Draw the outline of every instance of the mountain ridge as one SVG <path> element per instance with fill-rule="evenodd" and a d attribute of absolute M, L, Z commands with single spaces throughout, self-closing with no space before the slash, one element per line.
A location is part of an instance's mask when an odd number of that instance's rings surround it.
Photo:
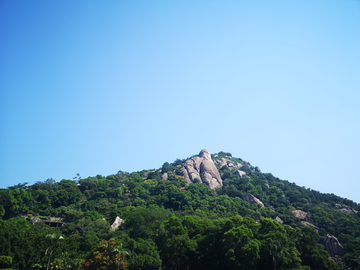
<path fill-rule="evenodd" d="M 13 222 L 22 230 L 41 235 L 41 231 L 31 232 L 40 226 L 45 233 L 48 228 L 62 234 L 73 257 L 87 258 L 98 242 L 113 237 L 129 246 L 142 239 L 150 239 L 158 259 L 157 264 L 172 269 L 182 269 L 177 263 L 188 269 L 219 269 L 215 265 L 228 264 L 228 269 L 238 269 L 239 265 L 231 263 L 230 256 L 235 256 L 235 262 L 243 262 L 242 256 L 237 257 L 236 247 L 227 246 L 228 241 L 233 242 L 235 235 L 247 234 L 246 239 L 258 247 L 252 250 L 260 257 L 251 265 L 257 269 L 271 268 L 275 262 L 269 254 L 267 234 L 272 233 L 275 240 L 279 241 L 277 234 L 283 234 L 287 242 L 279 243 L 286 252 L 293 254 L 287 259 L 292 263 L 283 265 L 283 269 L 299 269 L 300 265 L 315 267 L 314 269 L 335 269 L 347 266 L 357 269 L 360 263 L 357 258 L 360 253 L 360 206 L 354 202 L 331 194 L 324 194 L 275 177 L 269 173 L 262 173 L 259 167 L 225 152 L 212 154 L 204 148 L 199 154 L 183 160 L 178 159 L 171 163 L 165 162 L 161 168 L 128 173 L 120 171 L 114 175 L 83 178 L 78 176 L 76 180 L 63 180 L 59 182 L 49 179 L 30 186 L 20 185 L 0 190 L 0 239 L 4 244 L 0 246 L 0 254 L 13 254 L 18 268 L 29 264 L 20 257 L 24 256 L 30 262 L 36 260 L 20 254 L 18 250 L 7 251 L 6 243 L 16 243 L 15 238 L 21 232 L 14 233 L 11 239 Z M 179 243 L 174 242 L 177 236 L 188 241 L 181 257 L 185 263 L 181 263 L 168 252 L 175 252 Z M 225 253 L 220 256 L 209 253 L 206 248 L 212 242 L 217 243 Z M 62 222 L 54 228 L 45 227 L 54 223 L 51 217 L 61 218 Z M 23 222 L 32 221 L 34 216 L 41 221 L 30 226 Z M 40 254 L 30 247 L 34 244 L 28 239 L 29 243 L 28 253 Z M 131 257 L 129 269 L 138 269 L 133 264 L 137 260 Z M 217 261 L 213 266 L 204 260 L 214 257 Z M 110 229 L 115 220 L 120 220 L 118 229 Z M 317 259 L 311 257 L 314 251 L 319 255 Z M 323 244 L 326 250 L 317 245 L 318 241 Z M 236 254 L 229 256 L 233 249 Z"/>

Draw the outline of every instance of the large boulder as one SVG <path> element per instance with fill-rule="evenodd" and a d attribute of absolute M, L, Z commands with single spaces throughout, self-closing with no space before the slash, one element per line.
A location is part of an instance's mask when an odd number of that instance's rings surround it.
<path fill-rule="evenodd" d="M 263 206 L 264 208 L 264 205 L 261 200 L 260 200 L 251 194 L 246 194 L 243 199 L 249 203 L 251 205 L 256 204 L 260 204 L 262 208 Z"/>
<path fill-rule="evenodd" d="M 201 182 L 206 184 L 212 189 L 214 189 L 222 186 L 222 180 L 220 174 L 211 158 L 211 155 L 209 151 L 204 149 L 200 151 L 199 155 L 190 159 L 186 161 L 184 166 L 181 170 L 185 180 L 186 180 L 188 185 L 193 182 L 197 179 Z"/>
<path fill-rule="evenodd" d="M 245 172 L 241 170 L 236 170 L 234 173 L 234 174 L 239 176 L 240 177 L 245 177 L 246 176 L 246 172 Z"/>
<path fill-rule="evenodd" d="M 322 236 L 318 241 L 318 243 L 323 245 L 328 252 L 331 258 L 336 261 L 339 258 L 344 254 L 344 250 L 337 238 L 334 236 L 327 234 L 326 236 Z"/>
<path fill-rule="evenodd" d="M 281 224 L 283 224 L 283 220 L 278 216 L 276 216 L 275 220 Z"/>
<path fill-rule="evenodd" d="M 306 214 L 308 213 L 301 210 L 293 210 L 292 212 L 295 217 L 301 219 L 299 220 L 305 221 L 309 219 L 310 217 Z"/>
<path fill-rule="evenodd" d="M 123 219 L 122 219 L 118 216 L 117 216 L 114 222 L 111 226 L 111 227 L 110 231 L 114 231 L 118 229 L 124 221 Z"/>
<path fill-rule="evenodd" d="M 313 224 L 306 221 L 300 221 L 300 225 L 301 224 L 305 226 L 313 228 L 317 231 L 319 230 L 319 227 L 318 227 Z"/>
<path fill-rule="evenodd" d="M 348 207 L 344 207 L 339 210 L 339 211 L 346 214 L 353 215 L 355 215 L 359 212 L 354 209 L 352 209 Z"/>
<path fill-rule="evenodd" d="M 164 180 L 167 180 L 168 178 L 168 173 L 164 172 L 166 173 L 163 173 L 161 177 L 163 181 Z"/>

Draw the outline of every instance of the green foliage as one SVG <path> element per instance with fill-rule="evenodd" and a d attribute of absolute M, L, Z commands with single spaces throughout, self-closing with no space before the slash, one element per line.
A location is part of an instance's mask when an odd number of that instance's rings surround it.
<path fill-rule="evenodd" d="M 6 268 L 10 266 L 11 266 L 12 262 L 12 257 L 8 256 L 0 256 L 0 267 L 1 269 Z"/>
<path fill-rule="evenodd" d="M 128 243 L 128 247 L 132 252 L 130 257 L 128 263 L 127 269 L 132 270 L 141 269 L 156 270 L 160 269 L 162 265 L 162 261 L 157 247 L 155 243 L 151 240 L 144 240 L 139 237 L 136 241 L 132 240 Z"/>
<path fill-rule="evenodd" d="M 360 212 L 350 216 L 339 211 L 344 207 L 360 211 L 359 205 L 346 199 L 297 186 L 287 181 L 283 181 L 270 174 L 257 173 L 252 166 L 240 159 L 233 158 L 230 153 L 220 152 L 215 158 L 225 158 L 236 164 L 241 164 L 248 177 L 238 177 L 226 165 L 221 168 L 223 187 L 215 190 L 210 189 L 199 180 L 187 186 L 180 170 L 185 161 L 179 159 L 172 163 L 164 162 L 161 171 L 168 173 L 168 179 L 163 181 L 159 170 L 152 171 L 146 177 L 142 177 L 147 171 L 129 173 L 120 171 L 116 174 L 105 177 L 100 175 L 83 179 L 79 176 L 74 180 L 63 180 L 57 182 L 51 178 L 30 186 L 21 184 L 5 189 L 0 189 L 0 254 L 13 257 L 12 267 L 16 270 L 35 266 L 39 268 L 78 269 L 81 259 L 86 261 L 106 251 L 99 249 L 99 243 L 110 245 L 109 239 L 114 238 L 132 251 L 131 256 L 126 258 L 128 269 L 208 269 L 328 269 L 343 268 L 360 269 Z M 339 239 L 346 253 L 336 265 L 328 259 L 329 255 L 317 241 L 321 235 L 333 234 Z M 310 217 L 309 222 L 319 227 L 319 233 L 312 228 L 304 227 L 292 213 L 294 209 L 306 211 Z M 54 216 L 65 218 L 66 224 L 60 228 L 52 228 L 41 222 L 31 225 L 35 216 L 49 222 Z M 264 202 L 265 207 L 255 204 L 251 205 L 242 199 L 248 192 Z M 117 215 L 125 220 L 118 230 L 110 231 L 110 225 Z M 57 241 L 60 234 L 65 238 L 53 245 L 45 239 L 47 235 L 55 236 L 52 240 Z M 106 261 L 119 262 L 116 258 L 105 255 Z M 283 225 L 273 220 L 277 217 L 281 218 Z M 113 244 L 113 251 L 121 244 Z"/>

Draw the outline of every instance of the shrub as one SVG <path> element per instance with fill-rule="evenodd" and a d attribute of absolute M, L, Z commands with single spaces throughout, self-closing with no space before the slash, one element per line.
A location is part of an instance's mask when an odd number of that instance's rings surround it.
<path fill-rule="evenodd" d="M 4 268 L 9 267 L 12 263 L 12 257 L 8 256 L 0 256 L 0 268 Z"/>

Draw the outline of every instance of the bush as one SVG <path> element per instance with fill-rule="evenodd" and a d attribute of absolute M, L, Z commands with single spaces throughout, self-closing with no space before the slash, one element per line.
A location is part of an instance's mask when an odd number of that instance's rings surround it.
<path fill-rule="evenodd" d="M 12 263 L 12 257 L 8 256 L 0 256 L 0 268 L 2 268 L 9 267 Z"/>

